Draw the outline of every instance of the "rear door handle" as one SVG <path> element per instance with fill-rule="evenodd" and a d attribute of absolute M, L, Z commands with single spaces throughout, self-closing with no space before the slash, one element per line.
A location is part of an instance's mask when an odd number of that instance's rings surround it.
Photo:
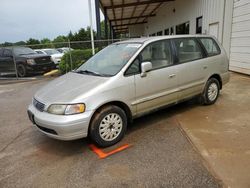
<path fill-rule="evenodd" d="M 173 74 L 169 75 L 169 78 L 172 78 L 176 76 L 176 74 Z"/>
<path fill-rule="evenodd" d="M 203 69 L 207 69 L 207 66 L 204 66 Z"/>

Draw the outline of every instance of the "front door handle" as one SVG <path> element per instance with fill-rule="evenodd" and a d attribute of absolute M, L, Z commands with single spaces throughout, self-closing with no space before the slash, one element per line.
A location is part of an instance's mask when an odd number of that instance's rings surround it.
<path fill-rule="evenodd" d="M 169 78 L 172 78 L 176 76 L 176 74 L 173 74 L 169 75 Z"/>
<path fill-rule="evenodd" d="M 203 69 L 207 69 L 207 66 L 204 66 Z"/>

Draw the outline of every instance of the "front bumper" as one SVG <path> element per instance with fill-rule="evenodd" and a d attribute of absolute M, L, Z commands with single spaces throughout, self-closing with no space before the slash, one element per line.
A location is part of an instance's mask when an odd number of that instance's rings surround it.
<path fill-rule="evenodd" d="M 46 112 L 41 112 L 38 110 L 31 104 L 28 108 L 28 114 L 29 118 L 36 127 L 42 132 L 50 137 L 61 140 L 73 140 L 81 138 L 87 137 L 88 133 L 88 129 L 91 117 L 93 113 L 92 111 L 88 111 L 81 114 L 71 115 L 58 115 L 50 114 Z"/>
<path fill-rule="evenodd" d="M 56 68 L 56 65 L 52 62 L 47 64 L 43 64 L 31 65 L 27 66 L 27 71 L 31 73 L 38 73 L 47 72 L 52 70 Z"/>

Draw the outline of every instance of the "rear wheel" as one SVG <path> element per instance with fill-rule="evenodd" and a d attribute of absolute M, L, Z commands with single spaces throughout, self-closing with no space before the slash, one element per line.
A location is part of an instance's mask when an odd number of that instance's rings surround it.
<path fill-rule="evenodd" d="M 210 105 L 215 103 L 217 100 L 219 95 L 220 89 L 220 85 L 218 80 L 214 78 L 210 78 L 207 82 L 205 88 L 201 97 L 201 102 L 206 105 Z"/>
<path fill-rule="evenodd" d="M 24 65 L 20 64 L 18 65 L 17 66 L 17 73 L 19 77 L 25 77 L 26 75 L 26 69 Z"/>
<path fill-rule="evenodd" d="M 110 105 L 112 106 L 107 106 L 103 108 L 95 114 L 91 123 L 90 128 L 90 136 L 91 138 L 98 146 L 103 147 L 107 147 L 113 145 L 118 142 L 123 138 L 126 131 L 127 125 L 127 118 L 125 112 L 120 108 L 116 106 Z"/>

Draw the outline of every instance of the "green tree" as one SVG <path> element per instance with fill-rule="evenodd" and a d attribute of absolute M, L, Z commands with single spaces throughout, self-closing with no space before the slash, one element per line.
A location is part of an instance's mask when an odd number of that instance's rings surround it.
<path fill-rule="evenodd" d="M 30 45 L 30 47 L 35 49 L 40 48 L 39 43 L 40 45 L 40 41 L 36 39 L 31 38 L 25 42 L 27 43 L 25 44 Z"/>

